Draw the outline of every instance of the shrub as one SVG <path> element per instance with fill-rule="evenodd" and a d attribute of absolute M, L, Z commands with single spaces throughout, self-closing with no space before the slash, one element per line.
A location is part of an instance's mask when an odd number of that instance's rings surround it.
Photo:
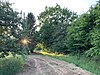
<path fill-rule="evenodd" d="M 0 75 L 13 75 L 17 73 L 22 70 L 24 63 L 24 62 L 23 58 L 18 56 L 19 57 L 15 57 L 1 58 L 0 61 Z"/>

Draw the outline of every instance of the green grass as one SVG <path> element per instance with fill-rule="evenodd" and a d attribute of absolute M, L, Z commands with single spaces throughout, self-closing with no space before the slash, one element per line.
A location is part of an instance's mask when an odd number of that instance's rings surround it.
<path fill-rule="evenodd" d="M 50 57 L 56 58 L 60 60 L 66 61 L 72 63 L 76 64 L 75 65 L 80 67 L 84 69 L 93 73 L 97 75 L 100 75 L 100 63 L 98 61 L 98 63 L 92 60 L 90 60 L 90 59 L 83 56 L 82 55 L 79 59 L 78 57 L 74 55 L 75 56 L 69 55 L 65 55 L 63 56 L 52 56 Z"/>
<path fill-rule="evenodd" d="M 14 75 L 22 70 L 24 63 L 23 57 L 19 56 L 15 57 L 10 57 L 4 58 L 0 58 L 0 75 Z"/>

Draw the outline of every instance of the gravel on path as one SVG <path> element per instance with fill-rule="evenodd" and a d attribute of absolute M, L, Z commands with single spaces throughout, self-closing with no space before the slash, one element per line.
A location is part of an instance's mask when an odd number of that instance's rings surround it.
<path fill-rule="evenodd" d="M 93 74 L 85 70 L 83 70 L 83 69 L 76 66 L 74 64 L 59 60 L 46 56 L 40 55 L 29 55 L 26 62 L 24 66 L 24 68 L 23 72 L 21 72 L 18 74 L 16 75 L 96 75 L 94 74 Z"/>

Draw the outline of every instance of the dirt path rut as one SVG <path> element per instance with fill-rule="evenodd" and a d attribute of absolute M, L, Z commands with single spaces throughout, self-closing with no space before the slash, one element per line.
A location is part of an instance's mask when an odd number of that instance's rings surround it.
<path fill-rule="evenodd" d="M 66 62 L 55 59 L 47 56 L 37 55 L 29 55 L 26 63 L 24 67 L 24 71 L 18 74 L 19 75 L 95 75 L 91 73 L 78 67 L 73 64 Z"/>

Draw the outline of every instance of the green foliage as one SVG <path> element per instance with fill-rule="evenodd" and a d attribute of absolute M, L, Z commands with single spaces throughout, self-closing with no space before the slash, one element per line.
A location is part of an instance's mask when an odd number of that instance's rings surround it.
<path fill-rule="evenodd" d="M 10 51 L 13 55 L 25 53 L 27 52 L 25 51 L 29 52 L 26 50 L 31 50 L 32 52 L 36 44 L 35 38 L 34 40 L 35 36 L 33 35 L 35 35 L 35 31 L 36 27 L 34 26 L 35 24 L 35 18 L 33 14 L 32 13 L 28 13 L 28 16 L 23 18 L 20 17 L 20 15 L 23 15 L 18 12 L 13 10 L 13 8 L 11 8 L 11 5 L 13 5 L 7 2 L 4 2 L 0 3 L 0 57 L 4 57 L 9 55 L 8 51 L 9 53 Z M 25 45 L 25 47 L 21 42 L 24 38 L 28 40 L 29 41 L 28 46 L 29 44 L 29 47 Z"/>
<path fill-rule="evenodd" d="M 68 32 L 66 38 L 67 36 L 67 40 L 66 43 L 67 41 L 67 46 L 69 50 L 69 51 L 77 53 L 82 53 L 90 48 L 91 45 L 88 37 L 89 33 L 88 30 L 89 32 L 89 25 L 88 27 L 89 18 L 89 14 L 85 14 L 81 15 L 78 19 L 77 17 L 77 20 L 73 22 L 71 26 L 68 27 L 67 32 Z"/>
<path fill-rule="evenodd" d="M 32 53 L 37 43 L 35 36 L 36 34 L 36 29 L 37 27 L 35 25 L 35 21 L 36 21 L 34 16 L 33 13 L 29 12 L 31 13 L 28 13 L 27 17 L 23 19 L 22 24 L 21 28 L 22 26 L 22 32 L 21 30 L 19 35 L 22 35 L 20 37 L 21 39 L 19 40 L 25 39 L 23 38 L 28 39 L 29 42 L 27 46 L 28 46 L 29 50 L 28 48 L 29 52 L 31 52 Z"/>
<path fill-rule="evenodd" d="M 67 46 L 70 52 L 71 50 L 72 54 L 73 52 L 76 53 L 80 53 L 78 54 L 86 52 L 87 56 L 100 56 L 100 10 L 99 12 L 100 8 L 100 2 L 99 2 L 94 6 L 92 6 L 88 12 L 79 16 L 76 21 L 75 20 L 72 24 L 71 22 L 71 26 L 68 27 L 67 32 L 68 32 L 66 37 L 67 37 L 66 43 L 67 41 Z"/>
<path fill-rule="evenodd" d="M 39 33 L 40 41 L 45 48 L 47 48 L 47 50 L 52 52 L 67 53 L 71 53 L 82 54 L 86 53 L 87 56 L 94 56 L 92 57 L 99 56 L 100 58 L 100 10 L 99 12 L 100 8 L 100 1 L 98 1 L 96 5 L 90 7 L 89 11 L 88 12 L 83 14 L 78 17 L 77 16 L 76 14 L 70 11 L 66 8 L 64 8 L 62 9 L 58 4 L 54 7 L 46 7 L 44 12 L 41 13 L 38 18 L 39 18 L 39 21 L 41 25 L 41 28 Z"/>
<path fill-rule="evenodd" d="M 74 12 L 72 12 L 66 8 L 61 8 L 58 4 L 54 7 L 46 7 L 44 12 L 41 13 L 38 18 L 39 18 L 39 21 L 42 27 L 41 28 L 39 34 L 41 39 L 41 43 L 43 43 L 47 48 L 49 50 L 53 52 L 66 52 L 66 48 L 67 50 L 65 39 L 66 41 L 66 35 L 67 31 L 66 33 L 67 28 L 70 24 L 73 20 L 74 21 L 77 16 Z"/>
<path fill-rule="evenodd" d="M 14 58 L 13 57 L 3 58 L 4 59 L 0 58 L 0 75 L 14 75 L 22 70 L 24 63 L 24 61 L 22 57 L 19 56 Z"/>
<path fill-rule="evenodd" d="M 11 4 L 6 2 L 2 2 L 1 4 L 0 2 L 0 57 L 3 57 L 10 54 L 8 54 L 9 51 L 13 53 L 12 54 L 16 53 L 20 53 L 21 49 L 17 48 L 17 47 L 21 45 L 18 43 L 19 39 L 17 38 L 18 36 L 19 27 L 21 18 L 17 15 L 19 15 L 19 13 L 15 11 L 11 8 Z"/>
<path fill-rule="evenodd" d="M 31 38 L 31 42 L 30 40 L 31 43 L 29 43 L 29 47 L 31 54 L 33 52 L 34 48 L 35 48 L 37 43 L 36 38 L 36 29 L 37 27 L 35 25 L 35 20 L 36 22 L 34 15 L 32 13 L 28 13 L 27 19 L 27 23 L 29 26 L 29 31 L 30 29 L 29 34 L 31 35 L 27 36 Z"/>
<path fill-rule="evenodd" d="M 94 28 L 91 30 L 90 35 L 91 45 L 92 43 L 93 47 L 89 49 L 86 53 L 87 53 L 87 56 L 99 56 L 100 58 L 100 1 L 98 1 L 98 2 L 95 6 L 90 8 L 90 14 L 93 18 L 91 19 L 93 19 L 92 24 L 94 24 Z"/>

